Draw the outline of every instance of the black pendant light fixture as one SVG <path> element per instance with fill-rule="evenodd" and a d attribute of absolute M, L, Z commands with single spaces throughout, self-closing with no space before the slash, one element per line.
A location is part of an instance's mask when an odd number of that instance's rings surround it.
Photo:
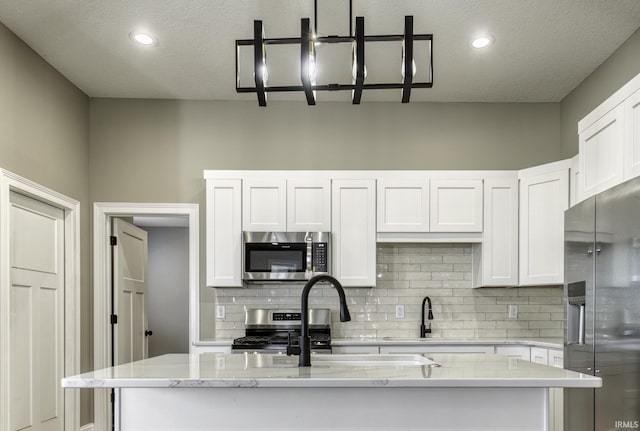
<path fill-rule="evenodd" d="M 352 94 L 352 104 L 360 104 L 363 90 L 388 89 L 401 89 L 401 102 L 406 103 L 410 102 L 411 90 L 415 88 L 433 88 L 433 34 L 413 34 L 413 16 L 405 16 L 404 30 L 403 34 L 393 35 L 365 35 L 364 17 L 358 15 L 355 20 L 355 35 L 353 31 L 352 0 L 349 0 L 349 36 L 317 36 L 313 29 L 309 18 L 302 18 L 300 37 L 284 38 L 266 38 L 262 21 L 254 20 L 254 38 L 236 40 L 236 92 L 241 93 L 256 93 L 259 106 L 267 106 L 267 92 L 304 92 L 308 105 L 316 105 L 316 92 L 350 90 Z M 400 42 L 402 46 L 402 58 L 400 78 L 398 82 L 380 83 L 366 83 L 367 71 L 365 60 L 365 45 L 378 42 Z M 316 78 L 316 44 L 339 44 L 348 43 L 352 44 L 351 68 L 352 72 L 352 83 L 332 83 L 318 84 Z M 270 86 L 268 82 L 267 49 L 268 45 L 300 45 L 300 82 L 293 85 Z M 240 86 L 240 48 L 253 46 L 253 72 L 255 87 Z M 427 79 L 421 83 L 414 80 L 417 68 L 414 58 L 415 41 L 425 41 L 427 62 Z M 314 0 L 314 26 L 317 30 L 317 0 Z"/>

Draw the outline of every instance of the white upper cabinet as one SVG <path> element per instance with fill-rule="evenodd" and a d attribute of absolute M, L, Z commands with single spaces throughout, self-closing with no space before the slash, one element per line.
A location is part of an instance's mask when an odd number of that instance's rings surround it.
<path fill-rule="evenodd" d="M 379 179 L 377 185 L 377 232 L 429 232 L 429 180 L 405 180 Z"/>
<path fill-rule="evenodd" d="M 376 286 L 376 225 L 375 221 L 376 205 L 376 180 L 346 180 L 332 180 L 332 195 L 333 249 L 333 264 L 334 275 L 344 287 L 353 286 Z"/>
<path fill-rule="evenodd" d="M 242 223 L 244 231 L 269 231 L 282 232 L 331 231 L 331 184 L 330 180 L 307 178 L 292 179 L 278 178 L 249 178 L 242 181 L 243 192 Z"/>
<path fill-rule="evenodd" d="M 640 175 L 640 73 L 612 95 L 578 123 L 579 145 L 579 179 L 576 202 L 583 200 L 620 183 Z"/>
<path fill-rule="evenodd" d="M 580 155 L 576 155 L 570 159 L 571 161 L 569 184 L 570 190 L 570 206 L 574 205 L 582 200 L 579 194 L 580 190 L 579 183 L 580 185 L 579 156 Z"/>
<path fill-rule="evenodd" d="M 242 287 L 241 272 L 241 234 L 242 230 L 241 221 L 241 179 L 224 179 L 220 180 L 208 179 L 206 183 L 206 272 L 207 286 L 216 287 Z"/>
<path fill-rule="evenodd" d="M 473 245 L 473 287 L 490 286 L 516 286 L 518 282 L 518 180 L 516 174 L 510 179 L 484 179 L 484 227 L 482 243 Z"/>
<path fill-rule="evenodd" d="M 623 158 L 624 110 L 622 104 L 599 119 L 582 132 L 579 136 L 579 165 L 581 183 L 579 195 L 584 198 L 592 196 L 613 186 L 623 181 Z"/>
<path fill-rule="evenodd" d="M 626 100 L 624 105 L 625 121 L 624 127 L 625 131 L 625 135 L 624 139 L 625 145 L 625 150 L 624 179 L 626 180 L 640 175 L 640 89 Z"/>
<path fill-rule="evenodd" d="M 535 285 L 562 284 L 564 279 L 564 211 L 568 208 L 569 198 L 569 172 L 571 161 L 566 160 L 519 171 L 520 183 L 520 262 L 519 273 L 520 285 Z"/>
<path fill-rule="evenodd" d="M 431 179 L 430 196 L 430 232 L 482 232 L 483 226 L 483 181 L 479 179 Z"/>
<path fill-rule="evenodd" d="M 286 231 L 287 227 L 286 219 L 287 191 L 285 179 L 273 179 L 244 179 L 242 182 L 242 230 L 247 231 Z"/>
<path fill-rule="evenodd" d="M 331 184 L 330 180 L 315 179 L 291 179 L 287 181 L 287 231 L 296 232 L 306 232 L 310 231 L 327 232 L 331 230 Z"/>

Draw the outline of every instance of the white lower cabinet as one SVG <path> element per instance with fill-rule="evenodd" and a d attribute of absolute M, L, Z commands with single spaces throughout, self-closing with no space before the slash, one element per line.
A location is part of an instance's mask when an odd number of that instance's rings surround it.
<path fill-rule="evenodd" d="M 462 353 L 467 354 L 494 354 L 494 346 L 490 345 L 400 345 L 390 346 L 380 345 L 380 354 L 409 354 L 450 353 L 454 353 L 458 354 Z"/>
<path fill-rule="evenodd" d="M 356 286 L 363 287 L 375 286 L 376 282 L 376 184 L 375 180 L 333 180 L 332 185 L 332 214 L 333 236 L 332 240 L 333 248 L 334 275 L 344 287 Z"/>
<path fill-rule="evenodd" d="M 503 345 L 499 345 L 495 347 L 495 353 L 506 357 L 521 359 L 526 361 L 530 360 L 530 346 L 523 346 L 519 345 L 515 346 Z"/>
<path fill-rule="evenodd" d="M 564 368 L 563 354 L 563 350 L 549 349 L 548 352 L 548 365 L 560 368 Z"/>
<path fill-rule="evenodd" d="M 535 346 L 498 344 L 494 345 L 439 345 L 379 345 L 380 354 L 424 354 L 447 353 L 488 354 L 497 354 L 520 360 L 535 362 L 549 365 L 562 367 L 563 362 L 562 358 L 563 354 L 562 350 L 556 349 L 549 349 Z M 563 431 L 563 388 L 549 388 L 549 431 Z"/>
<path fill-rule="evenodd" d="M 332 346 L 332 353 L 337 354 L 376 354 L 380 353 L 378 345 L 370 345 L 350 346 Z"/>
<path fill-rule="evenodd" d="M 201 345 L 203 344 L 197 345 L 192 345 L 190 353 L 194 354 L 209 353 L 223 353 L 227 354 L 231 353 L 231 341 L 229 344 L 207 345 Z"/>
<path fill-rule="evenodd" d="M 538 363 L 546 365 L 548 365 L 548 351 L 546 348 L 532 347 L 531 350 L 531 362 Z"/>

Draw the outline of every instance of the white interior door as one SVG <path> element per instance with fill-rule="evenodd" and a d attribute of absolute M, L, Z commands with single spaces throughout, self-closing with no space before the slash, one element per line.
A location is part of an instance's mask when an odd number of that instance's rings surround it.
<path fill-rule="evenodd" d="M 62 430 L 64 423 L 64 399 L 60 381 L 63 376 L 64 367 L 64 214 L 62 210 L 13 192 L 10 197 L 10 266 L 10 347 L 9 358 L 10 378 L 9 421 L 10 431 L 25 430 L 43 431 Z"/>
<path fill-rule="evenodd" d="M 113 231 L 117 239 L 114 252 L 114 313 L 117 317 L 117 322 L 114 329 L 114 353 L 115 365 L 126 363 L 146 358 L 148 354 L 148 344 L 147 340 L 148 322 L 147 308 L 148 294 L 147 266 L 148 254 L 147 232 L 121 219 L 113 219 Z"/>

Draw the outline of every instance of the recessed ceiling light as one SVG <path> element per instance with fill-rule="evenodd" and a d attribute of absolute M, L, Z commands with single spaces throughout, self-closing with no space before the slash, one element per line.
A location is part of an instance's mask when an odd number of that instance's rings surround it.
<path fill-rule="evenodd" d="M 493 43 L 493 38 L 490 36 L 482 36 L 477 38 L 476 38 L 472 41 L 471 45 L 475 48 L 479 49 L 488 47 L 489 46 Z"/>
<path fill-rule="evenodd" d="M 146 33 L 138 32 L 132 32 L 134 33 L 130 33 L 130 38 L 136 42 L 142 45 L 147 46 L 153 46 L 157 45 L 157 40 L 155 39 L 150 35 Z"/>

